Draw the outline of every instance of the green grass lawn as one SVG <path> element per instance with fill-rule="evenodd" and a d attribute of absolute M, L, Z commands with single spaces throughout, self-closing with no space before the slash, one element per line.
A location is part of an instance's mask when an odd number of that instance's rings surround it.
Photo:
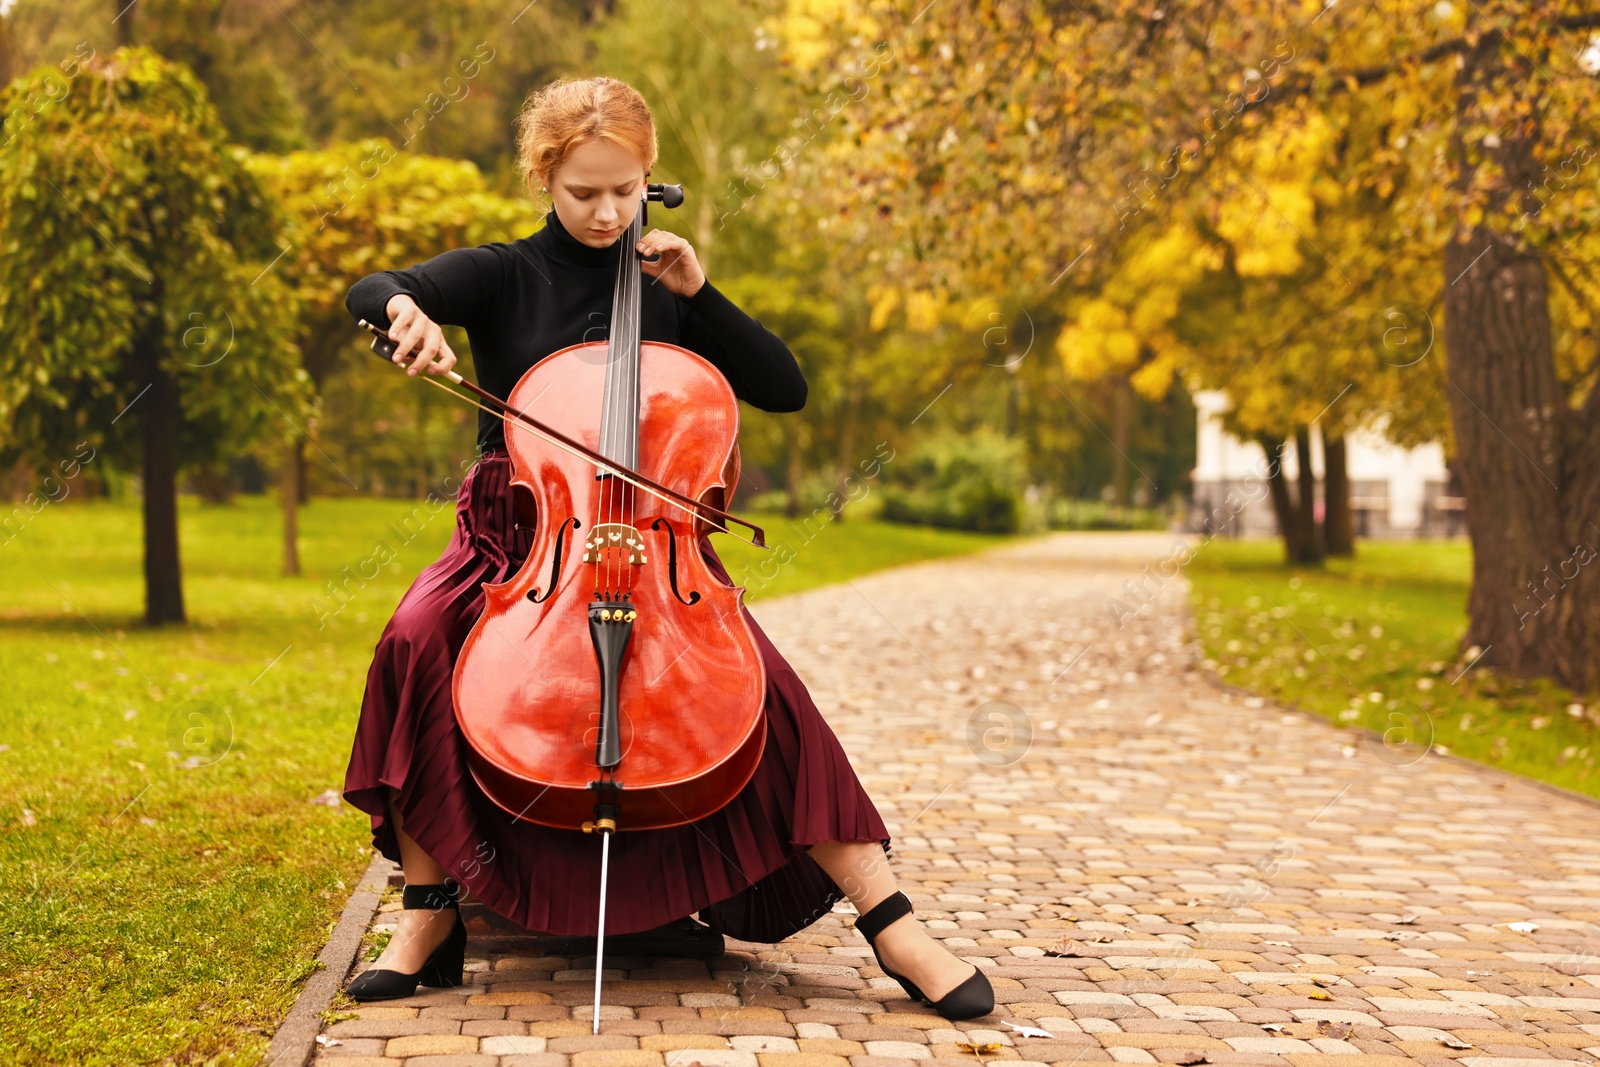
<path fill-rule="evenodd" d="M 366 816 L 347 806 L 313 803 L 341 786 L 373 644 L 403 590 L 449 539 L 454 514 L 404 501 L 318 500 L 302 513 L 304 578 L 281 578 L 280 514 L 271 500 L 247 497 L 231 507 L 207 507 L 184 501 L 181 532 L 189 626 L 143 629 L 140 526 L 136 507 L 106 502 L 51 504 L 0 549 L 0 671 L 7 693 L 0 712 L 0 894 L 6 916 L 0 962 L 0 1062 L 80 1064 L 254 1062 L 291 1003 L 370 855 Z M 715 542 L 736 581 L 760 585 L 751 600 L 835 581 L 893 564 L 982 548 L 999 539 L 858 521 L 804 528 L 764 515 L 770 544 L 794 550 L 789 563 L 762 571 L 759 551 L 719 536 Z M 356 580 L 342 609 L 320 598 L 325 581 L 362 566 L 382 540 L 397 554 L 371 581 Z M 413 536 L 395 533 L 409 515 Z"/>
<path fill-rule="evenodd" d="M 1355 560 L 1333 560 L 1323 570 L 1285 567 L 1277 541 L 1211 541 L 1188 566 L 1199 637 L 1218 674 L 1229 683 L 1386 736 L 1372 751 L 1393 764 L 1405 765 L 1429 746 L 1600 798 L 1600 782 L 1594 763 L 1600 751 L 1599 715 L 1591 704 L 1556 686 L 1498 676 L 1456 648 L 1466 628 L 1465 608 L 1471 573 L 1471 549 L 1465 542 L 1361 542 Z"/>

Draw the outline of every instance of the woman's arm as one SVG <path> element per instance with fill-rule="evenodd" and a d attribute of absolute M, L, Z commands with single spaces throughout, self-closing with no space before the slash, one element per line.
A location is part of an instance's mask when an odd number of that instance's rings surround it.
<path fill-rule="evenodd" d="M 706 279 L 692 296 L 679 298 L 681 312 L 680 333 L 682 345 L 707 359 L 723 373 L 739 398 L 759 409 L 772 412 L 790 412 L 802 409 L 807 399 L 807 384 L 795 358 L 786 343 L 738 307 Z"/>
<path fill-rule="evenodd" d="M 504 244 L 489 244 L 471 248 L 453 249 L 405 269 L 380 271 L 361 278 L 348 291 L 345 302 L 352 316 L 387 329 L 391 325 L 387 310 L 390 299 L 399 294 L 409 295 L 427 317 L 437 323 L 461 326 L 473 325 L 500 296 L 507 272 L 506 256 L 511 252 Z"/>
<path fill-rule="evenodd" d="M 407 269 L 376 272 L 357 281 L 346 294 L 346 306 L 354 317 L 380 326 L 399 344 L 391 359 L 406 366 L 409 376 L 423 372 L 445 375 L 457 361 L 438 324 L 471 326 L 496 302 L 505 283 L 506 265 L 502 253 L 506 245 L 490 245 L 450 250 Z"/>

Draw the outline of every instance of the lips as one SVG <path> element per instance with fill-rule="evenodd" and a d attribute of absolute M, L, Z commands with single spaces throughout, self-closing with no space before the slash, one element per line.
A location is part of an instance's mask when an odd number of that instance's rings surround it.
<path fill-rule="evenodd" d="M 603 230 L 591 229 L 591 233 L 598 237 L 606 237 L 615 235 L 619 230 L 614 228 L 610 230 Z"/>

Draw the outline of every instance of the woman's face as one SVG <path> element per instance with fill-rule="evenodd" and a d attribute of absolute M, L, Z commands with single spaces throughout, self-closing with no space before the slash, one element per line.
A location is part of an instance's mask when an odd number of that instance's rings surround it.
<path fill-rule="evenodd" d="M 642 166 L 627 150 L 609 141 L 598 139 L 587 142 L 571 151 L 565 163 L 552 174 L 549 186 L 556 212 L 568 232 L 587 245 L 599 248 L 611 247 L 631 223 L 639 207 L 645 175 Z"/>

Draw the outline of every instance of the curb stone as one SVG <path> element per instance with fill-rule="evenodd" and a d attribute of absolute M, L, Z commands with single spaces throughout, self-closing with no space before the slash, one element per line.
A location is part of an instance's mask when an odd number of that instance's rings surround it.
<path fill-rule="evenodd" d="M 395 864 L 376 853 L 344 909 L 334 930 L 318 957 L 323 966 L 309 977 L 259 1063 L 259 1067 L 305 1067 L 314 1052 L 317 1034 L 322 1030 L 321 1013 L 329 1008 L 356 956 L 363 937 L 373 918 Z"/>

